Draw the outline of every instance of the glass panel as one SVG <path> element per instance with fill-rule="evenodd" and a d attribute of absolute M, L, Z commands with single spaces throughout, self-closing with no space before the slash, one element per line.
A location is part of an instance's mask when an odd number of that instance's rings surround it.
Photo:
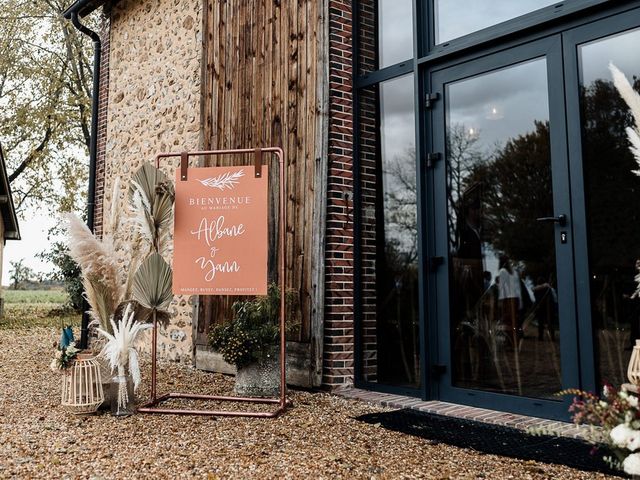
<path fill-rule="evenodd" d="M 364 0 L 357 2 L 359 19 L 358 45 L 359 49 L 358 70 L 360 75 L 393 65 L 413 58 L 413 35 L 412 0 Z"/>
<path fill-rule="evenodd" d="M 640 29 L 582 45 L 578 48 L 581 88 L 583 164 L 587 217 L 591 305 L 596 351 L 596 362 L 600 379 L 617 386 L 626 381 L 626 371 L 634 339 L 640 338 L 640 299 L 633 297 L 635 275 L 640 272 L 640 178 L 632 173 L 637 166 L 630 151 L 625 129 L 632 121 L 628 108 L 615 89 L 607 65 L 612 61 L 630 79 L 636 90 L 640 91 L 640 60 L 637 54 L 637 46 L 640 41 Z"/>
<path fill-rule="evenodd" d="M 363 379 L 370 382 L 417 387 L 420 383 L 419 366 L 417 233 L 413 75 L 409 75 L 362 90 L 360 98 L 361 206 L 362 320 Z"/>
<path fill-rule="evenodd" d="M 447 113 L 447 163 L 450 269 L 450 317 L 453 382 L 455 386 L 510 394 L 549 398 L 561 388 L 559 332 L 554 235 L 554 226 L 535 219 L 554 215 L 549 138 L 549 114 L 546 59 L 538 59 L 446 85 L 445 94 Z"/>
<path fill-rule="evenodd" d="M 558 0 L 494 0 L 490 1 L 448 0 L 434 0 L 435 10 L 435 38 L 436 44 L 442 43 L 526 14 L 558 2 Z"/>
<path fill-rule="evenodd" d="M 413 39 L 412 0 L 379 0 L 378 3 L 379 8 L 378 12 L 379 38 L 379 68 L 383 68 L 403 61 L 413 57 Z"/>

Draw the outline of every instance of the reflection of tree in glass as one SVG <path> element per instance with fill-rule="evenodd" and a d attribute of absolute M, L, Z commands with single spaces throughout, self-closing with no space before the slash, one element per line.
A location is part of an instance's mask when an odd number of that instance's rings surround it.
<path fill-rule="evenodd" d="M 526 274 L 533 278 L 540 276 L 547 278 L 549 274 L 555 271 L 555 253 L 552 233 L 546 234 L 540 228 L 546 228 L 535 219 L 542 217 L 554 214 L 553 204 L 548 122 L 536 121 L 534 131 L 509 139 L 504 146 L 496 151 L 491 160 L 473 165 L 469 174 L 463 181 L 463 190 L 480 183 L 482 187 L 483 240 L 490 244 L 495 251 L 507 254 L 514 262 L 524 265 Z"/>
<path fill-rule="evenodd" d="M 404 155 L 395 157 L 391 160 L 383 159 L 383 192 L 379 213 L 385 222 L 378 222 L 378 241 L 378 253 L 376 265 L 377 276 L 379 368 L 379 380 L 417 386 L 419 382 L 418 292 L 416 174 L 415 149 L 407 149 Z"/>
<path fill-rule="evenodd" d="M 635 260 L 640 257 L 640 179 L 631 172 L 636 166 L 625 131 L 632 122 L 629 110 L 610 80 L 597 79 L 581 90 L 581 104 L 583 119 L 583 161 L 585 192 L 588 220 L 590 278 L 592 306 L 592 321 L 598 335 L 597 345 L 600 378 L 614 384 L 623 383 L 633 338 L 640 338 L 640 306 L 637 300 L 628 298 L 634 287 L 633 281 Z M 635 90 L 640 92 L 640 80 L 634 78 L 632 83 Z"/>
<path fill-rule="evenodd" d="M 599 79 L 582 89 L 583 133 L 583 160 L 590 230 L 590 254 L 591 268 L 596 271 L 613 267 L 627 269 L 632 275 L 634 262 L 640 253 L 640 186 L 640 180 L 630 171 L 636 168 L 636 164 L 630 151 L 625 129 L 632 121 L 628 108 L 615 89 L 612 82 Z M 640 91 L 640 80 L 635 79 L 633 83 L 635 91 Z"/>
<path fill-rule="evenodd" d="M 483 157 L 478 147 L 479 133 L 470 135 L 468 129 L 463 124 L 454 124 L 447 129 L 446 147 L 447 155 L 447 189 L 449 213 L 448 226 L 450 244 L 454 250 L 459 243 L 459 229 L 457 228 L 458 220 L 461 216 L 461 196 L 468 185 L 467 180 L 474 166 L 484 162 Z"/>
<path fill-rule="evenodd" d="M 387 247 L 391 247 L 397 251 L 396 255 L 400 255 L 406 264 L 414 264 L 417 259 L 417 221 L 415 148 L 406 149 L 405 156 L 396 156 L 383 171 L 385 187 L 384 196 L 385 235 Z"/>

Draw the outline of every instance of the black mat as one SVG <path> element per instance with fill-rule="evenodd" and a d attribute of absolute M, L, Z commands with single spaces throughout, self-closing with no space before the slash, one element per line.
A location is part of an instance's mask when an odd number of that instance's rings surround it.
<path fill-rule="evenodd" d="M 427 439 L 433 444 L 442 443 L 459 447 L 473 449 L 482 453 L 493 454 L 526 460 L 533 460 L 547 463 L 560 464 L 586 471 L 600 472 L 613 475 L 620 475 L 620 472 L 612 470 L 601 458 L 606 454 L 601 450 L 592 452 L 593 447 L 585 442 L 575 439 L 547 436 L 534 436 L 514 428 L 495 425 L 425 413 L 409 409 L 388 412 L 362 415 L 356 419 L 371 424 L 380 424 L 382 427 Z"/>

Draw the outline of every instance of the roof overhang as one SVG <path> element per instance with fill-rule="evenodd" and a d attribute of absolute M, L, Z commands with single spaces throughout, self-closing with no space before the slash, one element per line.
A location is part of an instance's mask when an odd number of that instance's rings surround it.
<path fill-rule="evenodd" d="M 0 211 L 4 225 L 4 240 L 19 240 L 21 239 L 17 217 L 14 205 L 8 176 L 6 168 L 6 164 L 1 146 L 0 147 Z"/>
<path fill-rule="evenodd" d="M 63 12 L 63 16 L 69 20 L 74 12 L 80 17 L 85 17 L 90 14 L 97 9 L 103 6 L 108 3 L 115 3 L 114 1 L 104 0 L 77 0 L 71 5 Z"/>

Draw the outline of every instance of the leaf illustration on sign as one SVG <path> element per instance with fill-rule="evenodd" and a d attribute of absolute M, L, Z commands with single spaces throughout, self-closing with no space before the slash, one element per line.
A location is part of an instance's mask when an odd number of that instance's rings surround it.
<path fill-rule="evenodd" d="M 244 170 L 240 170 L 236 172 L 228 172 L 215 177 L 203 179 L 198 179 L 199 182 L 204 185 L 213 188 L 220 189 L 218 190 L 232 189 L 239 183 L 239 179 L 244 176 Z"/>

